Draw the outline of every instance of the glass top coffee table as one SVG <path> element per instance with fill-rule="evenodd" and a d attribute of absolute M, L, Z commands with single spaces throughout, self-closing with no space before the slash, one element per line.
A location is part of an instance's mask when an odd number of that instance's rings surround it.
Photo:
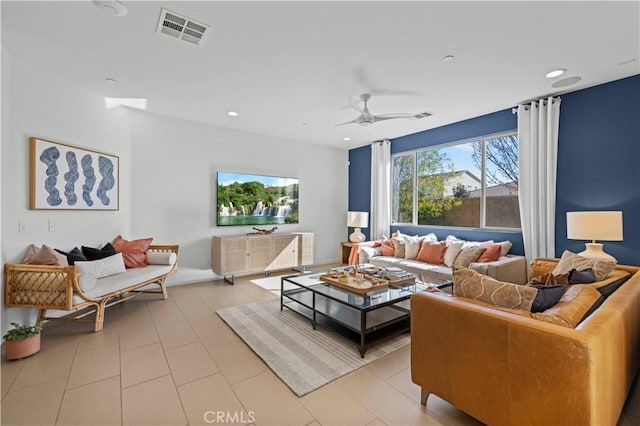
<path fill-rule="evenodd" d="M 414 282 L 372 291 L 365 294 L 358 294 L 329 284 L 319 279 L 320 273 L 308 273 L 300 275 L 284 276 L 281 280 L 281 292 L 280 301 L 281 309 L 287 308 L 309 319 L 314 329 L 320 325 L 341 335 L 356 344 L 362 358 L 371 343 L 382 338 L 409 330 L 410 321 L 409 298 L 413 293 L 448 284 L 444 280 L 437 283 L 428 283 Z"/>

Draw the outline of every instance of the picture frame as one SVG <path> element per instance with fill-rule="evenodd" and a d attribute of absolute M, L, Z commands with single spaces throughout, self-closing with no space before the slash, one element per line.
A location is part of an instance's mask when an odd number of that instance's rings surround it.
<path fill-rule="evenodd" d="M 30 210 L 119 210 L 119 157 L 114 155 L 34 137 L 30 137 Z"/>

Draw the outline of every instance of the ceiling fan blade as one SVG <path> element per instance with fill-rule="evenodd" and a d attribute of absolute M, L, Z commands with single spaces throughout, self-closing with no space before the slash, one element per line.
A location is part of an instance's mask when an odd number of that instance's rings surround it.
<path fill-rule="evenodd" d="M 386 114 L 383 114 L 375 115 L 375 118 L 409 118 L 414 117 L 414 114 L 406 113 L 390 113 Z"/>
<path fill-rule="evenodd" d="M 350 106 L 354 109 L 361 113 L 363 113 L 363 110 L 355 99 L 351 96 L 347 96 L 347 101 L 348 101 Z"/>
<path fill-rule="evenodd" d="M 344 125 L 348 124 L 352 124 L 357 123 L 357 119 L 356 119 L 346 122 L 334 125 L 335 127 Z"/>
<path fill-rule="evenodd" d="M 375 123 L 376 122 L 388 120 L 399 119 L 407 119 L 411 116 L 401 116 L 389 117 L 377 116 L 373 116 L 374 122 Z"/>

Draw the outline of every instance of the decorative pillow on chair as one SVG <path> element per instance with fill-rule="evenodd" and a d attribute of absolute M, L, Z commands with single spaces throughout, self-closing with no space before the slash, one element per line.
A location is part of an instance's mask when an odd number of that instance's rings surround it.
<path fill-rule="evenodd" d="M 502 241 L 497 243 L 495 243 L 500 245 L 502 249 L 501 254 L 501 256 L 506 256 L 509 252 L 512 247 L 512 243 L 509 241 Z"/>
<path fill-rule="evenodd" d="M 402 236 L 405 247 L 404 258 L 407 259 L 414 259 L 417 255 L 420 249 L 421 245 L 423 241 L 423 237 L 421 237 L 417 236 Z"/>
<path fill-rule="evenodd" d="M 79 248 L 75 247 L 70 251 L 68 253 L 58 249 L 55 249 L 55 251 L 65 256 L 66 256 L 69 265 L 74 265 L 75 260 L 76 261 L 86 261 L 88 260 L 86 256 L 85 257 Z"/>
<path fill-rule="evenodd" d="M 440 265 L 444 264 L 444 259 L 447 248 L 446 242 L 434 242 L 436 243 L 423 242 L 420 251 L 416 257 L 416 261 L 417 260 L 431 264 L 436 265 Z"/>
<path fill-rule="evenodd" d="M 66 257 L 57 252 L 49 246 L 45 245 L 38 247 L 33 244 L 28 248 L 22 263 L 26 264 L 39 265 L 64 266 L 68 266 L 68 262 Z"/>
<path fill-rule="evenodd" d="M 557 304 L 567 289 L 567 287 L 563 285 L 528 285 L 539 290 L 533 302 L 531 309 L 532 313 L 542 312 Z"/>
<path fill-rule="evenodd" d="M 125 266 L 129 268 L 140 267 L 145 267 L 147 264 L 147 257 L 146 253 L 154 238 L 137 239 L 139 240 L 128 241 L 124 239 L 119 235 L 118 235 L 113 242 L 113 246 L 117 252 L 122 253 L 124 260 Z"/>
<path fill-rule="evenodd" d="M 466 268 L 454 267 L 453 271 L 454 291 L 454 296 L 464 297 L 481 301 L 495 306 L 512 309 L 519 309 L 530 311 L 534 301 L 539 291 L 532 287 L 504 282 L 499 281 Z"/>
<path fill-rule="evenodd" d="M 562 257 L 553 271 L 553 275 L 568 273 L 573 269 L 583 270 L 588 268 L 592 268 L 598 282 L 607 278 L 615 268 L 615 262 L 586 258 L 566 250 L 562 253 Z"/>
<path fill-rule="evenodd" d="M 108 257 L 112 256 L 117 253 L 115 249 L 110 242 L 105 245 L 105 246 L 100 249 L 90 247 L 82 246 L 82 252 L 86 258 L 90 261 L 102 259 Z"/>
<path fill-rule="evenodd" d="M 455 260 L 458 255 L 462 249 L 464 243 L 460 242 L 447 242 L 447 249 L 445 253 L 444 260 L 444 264 L 449 267 L 452 267 Z"/>
<path fill-rule="evenodd" d="M 569 284 L 588 284 L 596 282 L 595 272 L 594 274 L 593 268 L 589 268 L 582 270 L 578 271 L 577 269 L 573 269 L 569 272 L 568 277 Z"/>
<path fill-rule="evenodd" d="M 453 267 L 462 267 L 466 268 L 472 263 L 477 261 L 485 249 L 484 247 L 476 246 L 468 246 L 470 247 L 463 248 L 458 255 L 453 263 Z"/>
<path fill-rule="evenodd" d="M 534 277 L 526 284 L 535 286 L 540 285 L 550 286 L 557 285 L 569 285 L 568 274 L 555 275 L 551 272 L 547 272 L 543 274 Z"/>
<path fill-rule="evenodd" d="M 395 250 L 395 249 L 391 240 L 386 240 L 381 243 L 380 247 L 381 255 L 384 256 L 394 256 Z"/>
<path fill-rule="evenodd" d="M 172 252 L 165 252 L 151 251 L 147 253 L 147 261 L 149 265 L 174 265 L 177 259 L 177 255 Z M 376 248 L 370 247 L 362 247 L 359 249 L 369 249 L 376 250 Z"/>
<path fill-rule="evenodd" d="M 112 256 L 97 260 L 91 261 L 76 261 L 75 264 L 80 274 L 89 274 L 95 276 L 96 278 L 100 278 L 124 272 L 126 271 L 122 253 L 117 253 Z"/>
<path fill-rule="evenodd" d="M 404 258 L 405 254 L 405 247 L 404 238 L 402 237 L 394 237 L 390 240 L 392 240 L 394 248 L 394 255 L 392 256 L 399 258 Z"/>
<path fill-rule="evenodd" d="M 499 244 L 488 244 L 476 262 L 492 262 L 497 260 L 500 258 L 502 251 L 502 246 Z"/>

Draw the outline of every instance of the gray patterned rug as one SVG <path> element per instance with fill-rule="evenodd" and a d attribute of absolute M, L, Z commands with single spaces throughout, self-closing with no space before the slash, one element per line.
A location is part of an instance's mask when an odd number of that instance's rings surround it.
<path fill-rule="evenodd" d="M 234 331 L 274 372 L 296 395 L 302 396 L 342 376 L 408 345 L 410 341 L 410 334 L 406 333 L 374 343 L 366 352 L 365 358 L 361 358 L 355 344 L 321 327 L 313 330 L 310 321 L 288 310 L 280 311 L 279 297 L 250 304 L 216 310 L 218 314 Z"/>

